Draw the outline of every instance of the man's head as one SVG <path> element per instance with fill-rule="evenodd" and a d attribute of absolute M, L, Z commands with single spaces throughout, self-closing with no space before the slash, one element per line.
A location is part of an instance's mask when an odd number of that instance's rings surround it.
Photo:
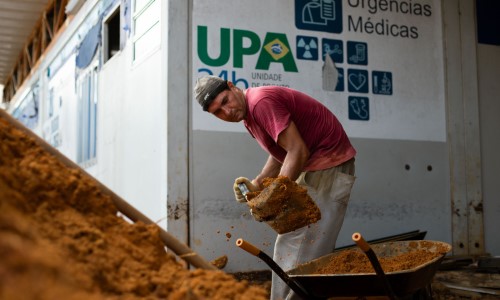
<path fill-rule="evenodd" d="M 222 91 L 229 88 L 226 81 L 216 76 L 206 76 L 198 79 L 195 88 L 195 96 L 197 100 L 202 107 L 204 111 L 208 111 L 208 108 L 212 102 L 217 96 Z"/>
<path fill-rule="evenodd" d="M 238 122 L 242 120 L 246 117 L 246 101 L 243 91 L 234 86 L 232 82 L 224 80 L 215 76 L 206 76 L 199 79 L 198 80 L 194 89 L 195 97 L 204 110 L 214 115 L 219 119 L 230 122 Z"/>

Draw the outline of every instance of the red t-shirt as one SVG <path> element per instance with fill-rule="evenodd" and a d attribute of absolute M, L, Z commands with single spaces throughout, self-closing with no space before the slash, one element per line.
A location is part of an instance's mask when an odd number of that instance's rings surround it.
<path fill-rule="evenodd" d="M 257 140 L 261 147 L 278 161 L 283 163 L 287 151 L 277 144 L 279 134 L 293 121 L 310 152 L 310 157 L 306 163 L 303 171 L 310 171 L 321 170 L 337 166 L 354 157 L 356 153 L 347 136 L 341 124 L 332 112 L 317 100 L 301 92 L 286 87 L 266 86 L 267 87 L 250 88 L 246 90 L 247 114 L 244 124 L 251 135 Z"/>

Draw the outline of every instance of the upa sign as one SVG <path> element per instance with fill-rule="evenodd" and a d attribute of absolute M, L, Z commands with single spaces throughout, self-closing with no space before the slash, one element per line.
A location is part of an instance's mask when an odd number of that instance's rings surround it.
<path fill-rule="evenodd" d="M 220 28 L 220 51 L 217 57 L 211 58 L 208 53 L 208 34 L 206 26 L 198 26 L 198 44 L 197 49 L 198 56 L 202 63 L 210 67 L 220 67 L 230 64 L 231 46 L 233 46 L 232 51 L 233 57 L 232 68 L 243 68 L 243 60 L 244 56 L 258 55 L 257 64 L 253 67 L 258 70 L 269 70 L 270 64 L 274 62 L 282 64 L 285 72 L 297 72 L 297 67 L 286 35 L 282 33 L 266 33 L 262 43 L 257 34 L 251 31 L 226 28 Z M 243 45 L 245 40 L 249 42 L 247 46 Z M 231 35 L 234 41 L 231 44 Z"/>
<path fill-rule="evenodd" d="M 319 100 L 335 113 L 352 137 L 413 140 L 446 141 L 444 94 L 444 80 L 441 14 L 440 2 L 429 0 L 334 0 L 254 1 L 200 0 L 193 3 L 193 87 L 197 78 L 207 75 L 216 75 L 233 82 L 242 89 L 271 85 L 290 87 L 307 93 Z M 193 129 L 198 130 L 231 131 L 245 131 L 244 127 L 219 121 L 193 106 Z"/>

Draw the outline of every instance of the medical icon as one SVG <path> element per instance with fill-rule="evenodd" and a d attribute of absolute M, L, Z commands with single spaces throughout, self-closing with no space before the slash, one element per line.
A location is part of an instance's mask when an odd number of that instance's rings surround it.
<path fill-rule="evenodd" d="M 342 33 L 342 0 L 295 0 L 295 19 L 296 27 L 301 29 L 330 32 L 333 33 Z"/>
<path fill-rule="evenodd" d="M 335 20 L 336 17 L 335 12 L 335 0 L 313 0 L 305 5 L 302 10 L 302 21 L 307 24 L 322 25 L 326 25 L 329 20 Z"/>
<path fill-rule="evenodd" d="M 297 36 L 297 51 L 296 51 L 298 60 L 299 59 L 310 60 L 318 60 L 318 41 L 316 37 L 304 36 Z"/>
<path fill-rule="evenodd" d="M 349 68 L 347 77 L 348 85 L 348 91 L 350 92 L 363 93 L 368 93 L 368 71 L 364 70 L 350 69 Z"/>
<path fill-rule="evenodd" d="M 323 60 L 325 59 L 326 55 L 330 55 L 330 56 L 335 63 L 343 63 L 343 52 L 344 54 L 343 45 L 343 41 L 339 40 L 329 39 L 322 39 L 322 56 Z"/>
<path fill-rule="evenodd" d="M 393 86 L 392 79 L 392 72 L 374 71 L 372 73 L 372 79 L 373 93 L 375 94 L 388 95 L 392 95 L 393 92 L 392 87 Z"/>
<path fill-rule="evenodd" d="M 348 109 L 349 119 L 352 120 L 360 120 L 365 121 L 369 120 L 370 116 L 369 115 L 369 99 L 366 97 L 359 97 L 349 96 L 348 99 L 349 108 Z"/>
<path fill-rule="evenodd" d="M 368 63 L 367 48 L 367 43 L 362 42 L 358 42 L 348 41 L 347 44 L 347 57 L 348 63 L 352 64 L 361 65 L 367 65 Z"/>

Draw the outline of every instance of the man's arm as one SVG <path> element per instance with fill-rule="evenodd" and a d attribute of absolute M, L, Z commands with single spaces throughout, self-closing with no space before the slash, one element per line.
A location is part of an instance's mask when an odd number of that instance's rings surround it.
<path fill-rule="evenodd" d="M 286 150 L 287 154 L 283 163 L 283 164 L 276 160 L 270 155 L 267 160 L 260 174 L 256 178 L 252 180 L 252 184 L 256 185 L 257 187 L 262 188 L 262 180 L 267 177 L 276 177 L 280 175 L 286 176 L 290 178 L 290 180 L 295 181 L 301 173 L 303 168 L 309 157 L 309 151 L 293 121 L 292 120 L 287 128 L 280 133 L 278 137 L 278 144 Z"/>
<path fill-rule="evenodd" d="M 277 177 L 280 172 L 280 170 L 282 166 L 280 162 L 276 160 L 270 155 L 269 156 L 261 172 L 256 178 L 252 180 L 252 184 L 256 185 L 260 190 L 262 187 L 262 182 L 264 178 L 269 177 Z"/>
<path fill-rule="evenodd" d="M 284 131 L 279 134 L 278 139 L 278 144 L 286 150 L 287 154 L 285 158 L 279 174 L 290 178 L 290 180 L 295 181 L 298 177 L 302 171 L 304 166 L 308 159 L 310 154 L 308 149 L 297 128 L 293 121 L 291 121 L 288 127 Z"/>

